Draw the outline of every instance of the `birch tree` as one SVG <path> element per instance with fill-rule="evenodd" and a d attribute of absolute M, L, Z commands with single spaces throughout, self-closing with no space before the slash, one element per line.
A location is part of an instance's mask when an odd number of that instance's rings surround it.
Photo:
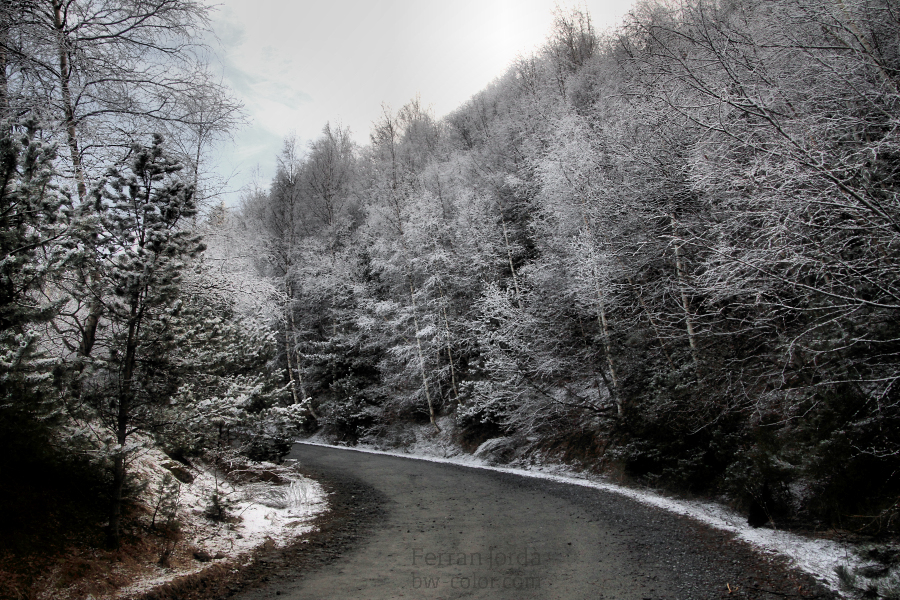
<path fill-rule="evenodd" d="M 73 2 L 49 0 L 37 2 L 12 2 L 13 17 L 6 47 L 7 61 L 11 68 L 7 82 L 9 99 L 16 98 L 14 109 L 36 111 L 59 125 L 80 198 L 84 199 L 87 189 L 87 171 L 109 160 L 110 145 L 127 148 L 129 138 L 146 133 L 153 123 L 192 125 L 198 122 L 215 122 L 221 111 L 214 115 L 195 110 L 191 103 L 202 97 L 228 97 L 223 88 L 197 73 L 206 59 L 207 49 L 196 40 L 208 26 L 208 8 L 192 0 L 141 2 L 126 0 L 81 0 Z"/>

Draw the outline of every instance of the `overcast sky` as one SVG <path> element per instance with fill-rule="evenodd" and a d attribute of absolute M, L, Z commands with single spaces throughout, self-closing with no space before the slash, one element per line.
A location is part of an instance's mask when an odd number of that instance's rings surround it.
<path fill-rule="evenodd" d="M 294 132 L 303 146 L 318 136 L 326 122 L 348 126 L 358 144 L 367 144 L 371 125 L 380 115 L 383 102 L 395 111 L 419 93 L 423 104 L 431 107 L 438 118 L 447 114 L 502 74 L 518 54 L 527 54 L 545 42 L 552 25 L 555 0 L 299 0 L 219 0 L 214 22 L 225 81 L 244 104 L 251 123 L 235 134 L 235 144 L 222 146 L 215 160 L 220 174 L 233 173 L 229 188 L 235 191 L 250 183 L 258 166 L 261 182 L 266 185 L 274 173 L 275 159 L 286 136 Z M 557 2 L 563 9 L 577 5 L 588 10 L 598 31 L 619 22 L 634 0 L 590 0 L 586 2 Z M 236 203 L 237 191 L 225 198 L 230 205 Z"/>

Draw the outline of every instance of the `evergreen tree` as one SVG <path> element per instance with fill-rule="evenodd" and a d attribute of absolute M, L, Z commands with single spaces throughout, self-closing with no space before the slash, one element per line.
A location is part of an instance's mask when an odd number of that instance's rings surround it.
<path fill-rule="evenodd" d="M 192 186 L 186 184 L 177 176 L 182 166 L 165 155 L 162 136 L 156 135 L 148 148 L 135 144 L 126 165 L 110 170 L 107 177 L 94 192 L 95 233 L 99 257 L 96 274 L 103 288 L 104 313 L 108 321 L 108 335 L 98 343 L 106 353 L 94 352 L 92 375 L 84 382 L 84 398 L 110 434 L 113 482 L 109 534 L 110 546 L 118 546 L 124 484 L 128 456 L 133 447 L 128 441 L 134 433 L 151 431 L 160 426 L 160 409 L 174 390 L 175 380 L 167 371 L 171 350 L 176 340 L 171 323 L 180 310 L 179 287 L 187 260 L 204 250 L 199 237 L 184 228 L 184 221 L 196 214 Z"/>
<path fill-rule="evenodd" d="M 37 125 L 31 121 L 23 126 L 3 124 L 0 139 L 0 441 L 0 466 L 21 464 L 46 437 L 51 417 L 58 412 L 59 404 L 53 401 L 52 374 L 53 361 L 40 349 L 39 326 L 53 318 L 60 302 L 50 302 L 38 293 L 49 277 L 60 269 L 67 254 L 60 241 L 66 232 L 62 210 L 66 205 L 66 196 L 53 187 L 55 148 L 41 141 Z"/>

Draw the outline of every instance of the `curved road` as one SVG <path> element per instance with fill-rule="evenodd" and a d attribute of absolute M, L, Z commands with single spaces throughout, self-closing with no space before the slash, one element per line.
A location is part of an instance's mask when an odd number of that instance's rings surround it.
<path fill-rule="evenodd" d="M 297 570 L 260 588 L 236 596 L 242 600 L 279 597 L 297 600 L 488 598 L 518 600 L 533 598 L 642 600 L 646 599 L 765 598 L 805 597 L 836 598 L 804 575 L 787 570 L 780 562 L 761 556 L 723 532 L 608 492 L 480 469 L 298 444 L 290 455 L 308 469 L 353 486 L 348 502 L 381 507 L 380 515 L 344 549 L 310 570 Z M 357 531 L 354 522 L 344 525 Z"/>

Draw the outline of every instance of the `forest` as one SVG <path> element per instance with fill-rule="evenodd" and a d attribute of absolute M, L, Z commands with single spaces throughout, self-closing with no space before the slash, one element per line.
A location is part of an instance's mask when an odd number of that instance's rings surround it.
<path fill-rule="evenodd" d="M 114 546 L 130 494 L 129 456 L 143 444 L 157 444 L 171 456 L 192 457 L 228 450 L 278 460 L 296 436 L 313 433 L 343 444 L 407 445 L 411 426 L 453 427 L 458 445 L 468 451 L 498 437 L 519 460 L 554 460 L 679 493 L 719 498 L 774 522 L 879 534 L 896 532 L 900 515 L 900 52 L 900 7 L 895 0 L 647 0 L 637 3 L 620 27 L 598 32 L 585 10 L 558 11 L 546 42 L 449 115 L 435 116 L 422 98 L 383 111 L 362 147 L 341 124 L 327 123 L 314 141 L 285 140 L 274 179 L 246 190 L 238 207 L 221 202 L 207 162 L 209 149 L 241 124 L 241 106 L 210 70 L 209 10 L 194 0 L 13 0 L 0 8 L 0 247 L 0 475 L 19 498 L 100 494 L 110 506 L 106 533 Z"/>
<path fill-rule="evenodd" d="M 439 120 L 416 98 L 395 112 L 385 106 L 366 147 L 354 148 L 347 131 L 331 124 L 306 148 L 287 140 L 272 184 L 247 193 L 230 226 L 249 235 L 252 260 L 284 296 L 277 335 L 279 364 L 308 414 L 307 428 L 321 427 L 335 439 L 404 445 L 405 425 L 451 415 L 464 448 L 504 436 L 518 455 L 552 457 L 687 493 L 726 496 L 743 509 L 761 505 L 767 518 L 876 532 L 896 529 L 898 491 L 898 271 L 900 220 L 897 138 L 900 8 L 892 1 L 759 1 L 639 3 L 619 29 L 599 33 L 583 11 L 561 12 L 543 49 L 516 62 L 490 86 Z"/>

